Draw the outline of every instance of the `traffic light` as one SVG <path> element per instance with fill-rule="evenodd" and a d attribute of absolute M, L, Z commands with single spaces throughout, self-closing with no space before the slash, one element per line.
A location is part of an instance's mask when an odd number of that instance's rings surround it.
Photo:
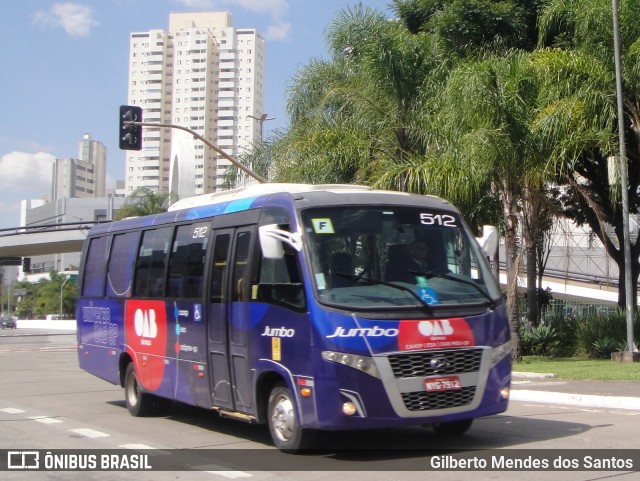
<path fill-rule="evenodd" d="M 124 124 L 128 121 L 137 122 L 142 122 L 142 107 L 122 105 L 119 111 L 119 148 L 122 150 L 136 150 L 138 151 L 142 149 L 142 126 L 136 125 Z"/>
<path fill-rule="evenodd" d="M 31 271 L 31 259 L 28 257 L 23 257 L 22 260 L 22 269 L 24 273 L 30 273 Z"/>

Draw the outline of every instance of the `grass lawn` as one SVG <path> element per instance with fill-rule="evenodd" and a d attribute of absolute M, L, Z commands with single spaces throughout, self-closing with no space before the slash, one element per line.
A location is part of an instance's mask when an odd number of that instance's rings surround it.
<path fill-rule="evenodd" d="M 554 374 L 556 378 L 572 379 L 579 380 L 605 380 L 628 381 L 640 381 L 640 363 L 636 362 L 620 363 L 613 362 L 610 360 L 597 360 L 574 358 L 548 358 L 536 356 L 525 356 L 522 363 L 513 363 L 513 372 L 523 372 L 546 373 Z"/>

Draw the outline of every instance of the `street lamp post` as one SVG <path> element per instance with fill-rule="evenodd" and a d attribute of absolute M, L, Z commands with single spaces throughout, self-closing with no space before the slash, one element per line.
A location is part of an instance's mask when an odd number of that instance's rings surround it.
<path fill-rule="evenodd" d="M 69 280 L 70 277 L 67 277 L 63 283 L 62 283 L 60 291 L 60 318 L 64 317 L 63 316 L 63 289 L 65 285 Z"/>
<path fill-rule="evenodd" d="M 259 122 L 260 134 L 260 140 L 262 143 L 263 137 L 263 125 L 265 121 L 273 120 L 276 118 L 274 117 L 268 117 L 268 113 L 263 113 L 260 117 L 256 117 L 252 115 L 247 115 L 246 118 L 251 118 Z"/>
<path fill-rule="evenodd" d="M 634 307 L 632 303 L 633 297 L 632 282 L 629 213 L 628 184 L 628 172 L 625 143 L 624 122 L 624 114 L 622 94 L 621 58 L 620 47 L 620 35 L 618 19 L 618 0 L 612 0 L 612 8 L 614 43 L 614 50 L 616 85 L 618 126 L 619 135 L 620 183 L 622 207 L 624 242 L 625 299 L 626 309 L 627 341 L 627 348 L 631 354 L 634 350 L 633 315 Z"/>

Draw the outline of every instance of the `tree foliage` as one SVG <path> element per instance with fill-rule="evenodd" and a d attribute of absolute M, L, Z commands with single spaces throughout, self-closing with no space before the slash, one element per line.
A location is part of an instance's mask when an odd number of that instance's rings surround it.
<path fill-rule="evenodd" d="M 535 47 L 537 39 L 536 30 L 536 18 L 541 0 L 536 0 L 394 0 L 393 4 L 399 17 L 411 33 L 426 32 L 431 33 L 446 43 L 448 49 L 462 57 L 480 48 L 496 51 L 507 49 L 518 49 L 531 50 Z"/>
<path fill-rule="evenodd" d="M 122 208 L 117 211 L 117 218 L 121 219 L 129 217 L 144 216 L 164 212 L 168 209 L 170 202 L 175 198 L 174 194 L 156 191 L 143 187 L 139 187 L 132 192 L 127 198 Z"/>
<path fill-rule="evenodd" d="M 562 214 L 593 229 L 623 271 L 621 213 L 617 183 L 608 183 L 609 160 L 618 150 L 611 6 L 609 0 L 393 0 L 394 19 L 361 5 L 340 11 L 325 31 L 330 59 L 313 59 L 293 77 L 287 102 L 292 125 L 269 142 L 272 180 L 315 182 L 354 182 L 424 194 L 437 194 L 455 202 L 473 225 L 499 221 L 505 236 L 509 282 L 515 298 L 515 277 L 520 264 L 527 265 L 530 321 L 536 321 L 536 268 L 542 230 L 550 228 L 549 217 Z M 624 98 L 632 212 L 640 209 L 640 97 L 640 1 L 620 1 Z M 519 320 L 512 300 L 508 312 L 515 339 Z M 633 281 L 638 277 L 640 245 L 634 245 Z"/>
<path fill-rule="evenodd" d="M 49 279 L 40 279 L 36 284 L 25 280 L 20 282 L 15 286 L 26 289 L 27 294 L 23 296 L 17 305 L 15 311 L 16 316 L 20 318 L 43 318 L 49 314 L 60 314 L 65 317 L 72 317 L 75 315 L 76 295 L 76 284 L 66 275 L 51 271 L 49 275 Z"/>
<path fill-rule="evenodd" d="M 549 160 L 559 168 L 557 182 L 562 185 L 560 200 L 565 214 L 580 224 L 587 224 L 602 242 L 608 253 L 618 266 L 620 274 L 618 305 L 625 306 L 623 237 L 623 221 L 620 203 L 619 178 L 610 176 L 612 160 L 619 152 L 618 139 L 613 34 L 611 3 L 605 0 L 549 0 L 540 16 L 540 48 L 536 54 L 546 83 L 536 126 L 540 133 L 540 139 L 550 147 Z M 631 213 L 639 212 L 640 174 L 640 60 L 638 56 L 640 45 L 640 3 L 636 0 L 620 1 L 619 16 L 621 35 L 622 78 L 626 153 L 628 169 L 628 195 Z M 637 241 L 632 244 L 631 266 L 634 298 L 631 304 L 636 305 L 637 278 L 640 271 L 640 245 Z M 546 45 L 554 48 L 541 48 Z"/>

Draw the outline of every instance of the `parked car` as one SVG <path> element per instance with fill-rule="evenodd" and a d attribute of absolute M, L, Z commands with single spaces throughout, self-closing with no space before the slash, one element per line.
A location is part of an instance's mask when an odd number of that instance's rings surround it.
<path fill-rule="evenodd" d="M 16 329 L 17 327 L 17 322 L 15 318 L 9 317 L 1 317 L 0 320 L 0 324 L 2 329 Z"/>

